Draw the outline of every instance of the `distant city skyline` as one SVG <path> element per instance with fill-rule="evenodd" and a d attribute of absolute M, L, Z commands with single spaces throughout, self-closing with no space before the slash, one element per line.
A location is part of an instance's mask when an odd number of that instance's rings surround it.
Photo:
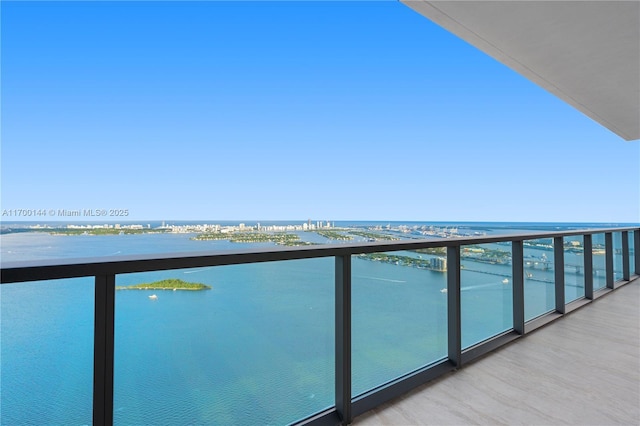
<path fill-rule="evenodd" d="M 51 211 L 127 211 L 127 215 L 76 217 L 97 222 L 164 220 L 305 220 L 310 217 L 341 221 L 442 221 L 639 223 L 640 219 L 640 142 L 626 142 L 568 105 L 399 2 L 5 2 L 0 2 L 2 49 L 1 211 L 33 210 L 46 212 L 42 217 L 1 216 L 1 222 L 62 220 Z"/>

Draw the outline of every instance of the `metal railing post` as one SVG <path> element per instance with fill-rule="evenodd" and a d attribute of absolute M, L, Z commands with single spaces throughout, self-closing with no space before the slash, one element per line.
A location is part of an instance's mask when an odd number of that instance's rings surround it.
<path fill-rule="evenodd" d="M 564 314 L 565 312 L 565 287 L 564 264 L 564 254 L 563 237 L 554 237 L 554 252 L 555 286 L 555 307 L 557 312 Z"/>
<path fill-rule="evenodd" d="M 606 287 L 610 289 L 614 289 L 614 267 L 613 244 L 613 237 L 611 232 L 607 232 L 605 235 L 605 263 Z"/>
<path fill-rule="evenodd" d="M 584 250 L 583 252 L 584 268 L 585 298 L 593 301 L 593 252 L 592 235 L 588 234 L 583 236 L 583 242 Z"/>
<path fill-rule="evenodd" d="M 342 424 L 348 424 L 352 421 L 351 398 L 352 387 L 351 382 L 351 255 L 335 256 L 335 372 L 335 407 Z"/>
<path fill-rule="evenodd" d="M 638 229 L 633 231 L 634 239 L 634 256 L 635 270 L 635 274 L 636 274 L 640 275 L 640 229 Z"/>
<path fill-rule="evenodd" d="M 447 299 L 448 327 L 448 358 L 451 363 L 459 369 L 462 361 L 461 352 L 461 311 L 460 288 L 460 246 L 448 246 L 447 251 Z"/>
<path fill-rule="evenodd" d="M 513 290 L 513 326 L 515 331 L 521 335 L 525 333 L 525 308 L 524 285 L 524 261 L 523 240 L 518 241 L 512 241 L 512 268 Z"/>
<path fill-rule="evenodd" d="M 113 390 L 114 362 L 114 319 L 115 285 L 115 275 L 95 276 L 94 339 L 94 369 L 93 392 L 93 425 L 113 425 Z"/>
<path fill-rule="evenodd" d="M 627 231 L 621 231 L 622 245 L 622 259 L 623 277 L 622 279 L 627 281 L 630 280 L 630 273 L 629 250 L 629 235 Z"/>

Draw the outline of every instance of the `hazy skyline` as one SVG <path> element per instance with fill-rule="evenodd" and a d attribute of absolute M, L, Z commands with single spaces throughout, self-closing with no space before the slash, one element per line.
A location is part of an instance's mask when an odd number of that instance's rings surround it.
<path fill-rule="evenodd" d="M 599 222 L 640 222 L 640 142 L 627 142 L 558 99 L 397 1 L 355 2 L 41 2 L 1 2 L 2 67 L 1 209 L 129 209 L 129 216 L 112 220 L 297 220 L 309 218 L 340 220 Z M 2 217 L 2 221 L 59 219 Z"/>

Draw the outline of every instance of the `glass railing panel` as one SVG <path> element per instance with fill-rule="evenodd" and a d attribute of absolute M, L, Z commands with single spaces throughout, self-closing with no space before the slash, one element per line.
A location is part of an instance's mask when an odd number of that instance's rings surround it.
<path fill-rule="evenodd" d="M 380 253 L 352 256 L 352 391 L 355 396 L 399 377 L 407 373 L 446 357 L 447 353 L 447 270 L 446 249 Z"/>
<path fill-rule="evenodd" d="M 334 258 L 322 258 L 121 275 L 117 277 L 116 286 L 124 287 L 167 280 L 182 280 L 158 284 L 168 290 L 152 289 L 145 290 L 117 289 L 116 296 L 114 390 L 114 423 L 118 425 L 141 424 L 283 424 L 293 422 L 334 405 L 334 264 Z M 202 290 L 182 290 L 183 281 L 212 287 Z"/>
<path fill-rule="evenodd" d="M 613 246 L 614 276 L 614 281 L 621 280 L 623 277 L 623 264 L 622 241 L 622 232 L 612 232 L 613 242 Z"/>
<path fill-rule="evenodd" d="M 606 259 L 605 236 L 604 232 L 598 234 L 593 234 L 592 238 L 593 274 L 593 289 L 596 290 L 606 287 Z"/>
<path fill-rule="evenodd" d="M 1 363 L 0 420 L 3 425 L 43 425 L 92 424 L 93 376 L 94 302 L 94 278 L 79 278 L 0 285 L 0 322 L 2 326 L 0 349 Z"/>
<path fill-rule="evenodd" d="M 584 240 L 583 236 L 569 236 L 564 238 L 564 269 L 565 291 L 565 303 L 567 303 L 585 297 L 584 254 Z"/>
<path fill-rule="evenodd" d="M 513 328 L 513 300 L 511 242 L 461 246 L 461 328 L 462 348 L 464 349 Z"/>
<path fill-rule="evenodd" d="M 555 310 L 555 288 L 553 239 L 549 238 L 545 239 L 525 240 L 523 243 L 524 261 L 525 322 L 549 312 Z"/>

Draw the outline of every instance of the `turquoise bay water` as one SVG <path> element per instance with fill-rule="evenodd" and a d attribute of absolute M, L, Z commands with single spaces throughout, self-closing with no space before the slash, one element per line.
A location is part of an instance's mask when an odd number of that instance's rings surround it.
<path fill-rule="evenodd" d="M 239 424 L 287 424 L 333 405 L 334 349 L 334 259 L 328 258 L 122 275 L 117 277 L 117 285 L 127 285 L 173 277 L 212 285 L 210 291 L 118 291 L 116 295 L 114 421 L 120 425 Z M 0 419 L 2 424 L 91 424 L 93 343 L 93 279 L 74 279 L 0 286 L 2 333 L 0 337 L 2 390 Z M 437 272 L 353 258 L 353 390 L 354 396 L 446 356 L 446 274 Z M 188 235 L 55 236 L 28 233 L 2 236 L 2 255 L 4 261 L 230 249 L 266 246 L 270 244 L 239 245 L 223 241 L 191 241 Z M 510 266 L 462 261 L 463 347 L 467 347 L 512 327 Z M 528 317 L 534 317 L 554 308 L 553 270 L 533 269 L 536 278 L 525 282 Z M 575 274 L 567 280 L 567 299 L 580 297 L 580 283 Z M 552 258 L 553 252 L 526 248 L 524 256 Z M 565 253 L 565 264 L 582 262 L 579 255 Z M 486 245 L 490 248 L 510 251 L 510 246 Z M 594 268 L 601 261 L 594 255 Z M 157 301 L 148 297 L 155 292 Z"/>

